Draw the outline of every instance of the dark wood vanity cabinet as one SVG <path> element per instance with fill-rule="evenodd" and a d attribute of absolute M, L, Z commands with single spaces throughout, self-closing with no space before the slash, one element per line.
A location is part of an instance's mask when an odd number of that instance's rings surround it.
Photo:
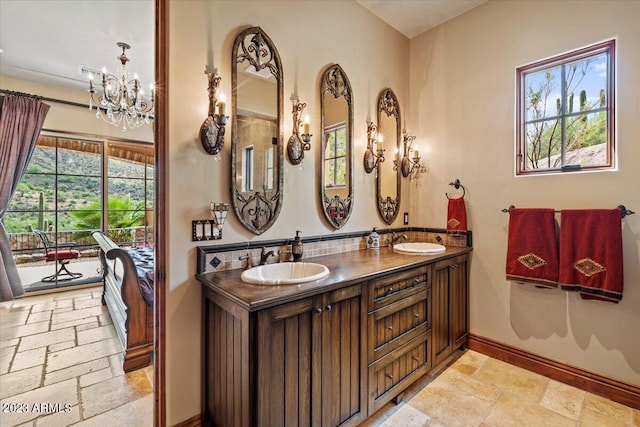
<path fill-rule="evenodd" d="M 209 278 L 202 276 L 203 285 L 204 403 L 204 425 L 228 426 L 354 426 L 359 424 L 425 374 L 444 364 L 457 348 L 465 345 L 468 331 L 468 251 L 406 268 L 402 265 L 394 270 L 379 267 L 380 271 L 348 278 L 348 285 L 341 287 L 347 270 L 342 265 L 353 266 L 375 253 L 353 254 L 346 264 L 326 262 L 339 279 L 314 288 L 274 287 L 252 287 L 239 281 L 237 273 L 223 272 Z M 305 297 L 296 300 L 300 289 L 307 292 Z M 395 255 L 388 254 L 382 263 Z"/>
<path fill-rule="evenodd" d="M 258 312 L 256 333 L 257 343 L 256 367 L 257 387 L 257 404 L 256 419 L 258 425 L 273 426 L 323 426 L 356 425 L 365 419 L 363 387 L 364 383 L 364 350 L 362 336 L 362 309 L 361 286 L 356 285 Z"/>
<path fill-rule="evenodd" d="M 432 327 L 433 367 L 446 359 L 456 350 L 466 344 L 468 331 L 469 315 L 468 310 L 469 304 L 468 297 L 469 293 L 468 284 L 468 254 L 436 262 L 433 266 L 433 277 L 431 285 L 432 293 Z"/>
<path fill-rule="evenodd" d="M 387 276 L 371 282 L 368 288 L 368 311 L 367 315 L 368 333 L 368 408 L 370 415 L 395 397 L 408 386 L 428 371 L 431 365 L 430 347 L 431 325 L 429 314 L 431 310 L 430 289 L 429 279 L 431 270 L 430 265 Z"/>
<path fill-rule="evenodd" d="M 365 381 L 365 352 L 362 314 L 364 310 L 361 285 L 355 285 L 251 313 L 243 310 L 232 302 L 212 292 L 205 291 L 205 344 L 206 350 L 205 423 L 216 426 L 349 426 L 358 424 L 366 418 Z"/>

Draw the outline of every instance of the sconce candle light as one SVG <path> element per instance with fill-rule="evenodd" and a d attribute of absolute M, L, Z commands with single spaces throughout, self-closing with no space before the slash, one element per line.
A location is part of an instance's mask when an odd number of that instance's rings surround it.
<path fill-rule="evenodd" d="M 403 133 L 403 157 L 400 164 L 402 176 L 405 177 L 416 177 L 420 174 L 426 172 L 427 169 L 420 163 L 421 158 L 420 156 L 420 152 L 417 145 L 413 148 L 413 142 L 415 141 L 416 137 L 407 133 L 405 129 Z"/>
<path fill-rule="evenodd" d="M 204 71 L 208 77 L 209 109 L 208 116 L 203 123 L 200 129 L 200 137 L 203 147 L 208 154 L 216 155 L 222 150 L 224 143 L 225 127 L 229 117 L 225 115 L 226 107 L 226 98 L 222 92 L 218 93 L 221 77 L 215 68 L 213 72 Z"/>
<path fill-rule="evenodd" d="M 384 152 L 385 151 L 382 136 L 378 132 L 377 126 L 368 118 L 367 123 L 367 147 L 364 154 L 364 168 L 366 173 L 370 173 L 381 163 L 385 161 Z M 376 144 L 376 149 L 374 152 L 373 145 Z"/>
<path fill-rule="evenodd" d="M 287 144 L 287 152 L 290 162 L 294 165 L 301 163 L 304 157 L 304 151 L 309 151 L 311 147 L 310 142 L 312 135 L 310 132 L 310 120 L 308 115 L 305 115 L 304 122 L 299 119 L 306 107 L 306 103 L 301 103 L 294 94 L 291 99 L 293 103 L 293 109 L 292 113 L 293 119 L 293 124 L 292 135 Z M 302 133 L 300 133 L 300 128 L 302 128 Z"/>

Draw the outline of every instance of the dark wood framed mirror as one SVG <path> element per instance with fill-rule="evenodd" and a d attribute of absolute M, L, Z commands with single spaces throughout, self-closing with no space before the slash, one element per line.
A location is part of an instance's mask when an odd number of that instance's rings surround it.
<path fill-rule="evenodd" d="M 236 37 L 232 51 L 232 129 L 231 152 L 231 195 L 233 208 L 242 225 L 255 234 L 261 234 L 272 226 L 281 211 L 283 196 L 283 81 L 281 60 L 273 42 L 260 27 L 252 27 L 244 30 Z"/>
<path fill-rule="evenodd" d="M 386 161 L 377 163 L 376 176 L 377 209 L 380 215 L 386 224 L 392 224 L 397 217 L 399 212 L 401 193 L 401 184 L 400 169 L 398 165 L 401 149 L 401 118 L 400 107 L 396 95 L 390 88 L 386 88 L 379 94 L 377 102 L 377 112 L 378 134 L 382 136 L 389 149 L 387 150 Z"/>
<path fill-rule="evenodd" d="M 345 72 L 338 64 L 329 67 L 322 75 L 320 88 L 322 141 L 321 146 L 321 170 L 320 193 L 321 202 L 324 214 L 329 223 L 336 229 L 340 229 L 347 221 L 352 211 L 353 201 L 353 100 L 351 85 Z"/>

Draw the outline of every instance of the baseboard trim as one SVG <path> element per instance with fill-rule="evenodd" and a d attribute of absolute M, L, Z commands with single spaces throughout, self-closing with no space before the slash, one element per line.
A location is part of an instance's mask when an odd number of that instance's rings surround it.
<path fill-rule="evenodd" d="M 179 423 L 174 425 L 174 427 L 201 427 L 203 424 L 202 418 L 202 414 L 197 414 L 190 418 Z"/>
<path fill-rule="evenodd" d="M 542 375 L 555 380 L 607 398 L 633 408 L 640 410 L 640 387 L 604 376 L 542 356 L 474 334 L 469 334 L 468 341 L 468 348 L 494 358 Z"/>

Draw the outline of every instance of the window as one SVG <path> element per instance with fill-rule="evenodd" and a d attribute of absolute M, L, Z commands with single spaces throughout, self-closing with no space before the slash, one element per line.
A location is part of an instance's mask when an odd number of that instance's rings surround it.
<path fill-rule="evenodd" d="M 615 39 L 572 52 L 517 68 L 517 128 L 516 175 L 615 168 L 614 114 L 615 78 L 614 66 Z"/>
<path fill-rule="evenodd" d="M 324 160 L 325 164 L 325 188 L 345 187 L 346 183 L 346 123 L 343 122 L 334 126 L 325 128 L 326 144 Z"/>

